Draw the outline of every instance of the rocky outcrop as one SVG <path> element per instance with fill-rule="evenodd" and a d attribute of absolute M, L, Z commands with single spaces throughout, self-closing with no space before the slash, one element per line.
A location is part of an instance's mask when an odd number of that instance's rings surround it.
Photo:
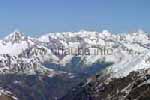
<path fill-rule="evenodd" d="M 63 98 L 61 100 L 97 100 L 149 100 L 150 98 L 150 73 L 148 73 L 148 70 L 142 70 L 139 72 L 131 72 L 128 76 L 121 78 L 116 78 L 109 80 L 105 77 L 99 77 L 95 79 L 94 79 L 87 84 L 85 83 L 81 84 L 80 83 L 78 87 L 72 89 L 72 91 L 67 95 Z"/>

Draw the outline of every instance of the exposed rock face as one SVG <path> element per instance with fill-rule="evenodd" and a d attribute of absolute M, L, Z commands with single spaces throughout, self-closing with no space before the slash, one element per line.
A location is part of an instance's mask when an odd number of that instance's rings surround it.
<path fill-rule="evenodd" d="M 3 90 L 11 91 L 12 94 L 6 94 L 8 93 L 4 91 L 1 93 L 1 90 L 0 93 L 3 94 L 4 94 L 5 97 L 10 97 L 14 96 L 18 98 L 17 100 L 56 100 L 63 97 L 63 96 L 67 94 L 67 90 L 68 91 L 74 86 L 75 86 L 80 83 L 81 78 L 76 78 L 72 79 L 66 77 L 68 76 L 56 76 L 52 78 L 47 77 L 49 76 L 31 75 L 18 75 L 9 74 L 5 75 L 0 75 L 0 87 L 3 87 Z M 0 100 L 4 100 L 2 99 L 0 99 Z M 3 98 L 3 95 L 2 96 Z"/>
<path fill-rule="evenodd" d="M 10 97 L 5 95 L 1 95 L 0 98 L 0 100 L 14 100 L 14 99 Z"/>
<path fill-rule="evenodd" d="M 100 100 L 149 100 L 150 98 L 150 73 L 147 73 L 148 70 L 144 71 L 145 70 L 138 72 L 131 72 L 128 76 L 121 78 L 115 78 L 108 81 L 106 77 L 99 77 L 97 78 L 85 85 L 85 83 L 81 84 L 77 87 L 72 89 L 72 91 L 67 95 L 63 98 L 61 99 L 64 100 Z"/>

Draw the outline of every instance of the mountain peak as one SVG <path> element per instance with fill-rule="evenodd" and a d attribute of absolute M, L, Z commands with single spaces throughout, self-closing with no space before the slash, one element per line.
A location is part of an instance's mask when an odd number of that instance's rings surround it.
<path fill-rule="evenodd" d="M 107 36 L 111 36 L 111 33 L 107 30 L 103 30 L 102 33 L 103 35 Z"/>
<path fill-rule="evenodd" d="M 21 32 L 17 30 L 14 31 L 14 32 L 10 34 L 6 37 L 5 36 L 5 40 L 14 42 L 18 42 L 25 39 L 25 35 Z"/>

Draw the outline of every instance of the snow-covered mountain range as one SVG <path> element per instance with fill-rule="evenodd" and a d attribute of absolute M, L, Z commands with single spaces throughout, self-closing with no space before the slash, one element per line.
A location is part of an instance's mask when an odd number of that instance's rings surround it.
<path fill-rule="evenodd" d="M 130 73 L 135 71 L 142 73 L 143 69 L 145 71 L 150 69 L 150 38 L 149 34 L 144 32 L 140 30 L 134 33 L 119 34 L 115 34 L 108 32 L 110 31 L 105 30 L 101 32 L 94 32 L 82 30 L 78 32 L 48 33 L 38 37 L 38 38 L 27 36 L 23 32 L 16 31 L 5 37 L 0 40 L 0 75 L 6 75 L 5 78 L 11 74 L 23 75 L 27 75 L 27 79 L 30 80 L 30 75 L 34 75 L 39 78 L 39 82 L 43 81 L 43 76 L 46 76 L 55 80 L 54 76 L 60 76 L 55 78 L 61 79 L 67 80 L 76 80 L 81 81 L 81 76 L 87 75 L 88 77 L 97 73 L 102 72 L 103 76 L 110 76 L 104 81 L 109 81 L 114 78 L 120 79 L 121 78 L 128 78 Z M 20 98 L 22 94 L 18 94 L 17 90 L 11 89 L 4 89 L 14 91 Z M 86 84 L 91 82 L 90 77 Z M 68 89 L 75 85 L 70 85 Z M 81 75 L 75 79 L 75 78 L 79 74 Z M 19 78 L 21 82 L 23 82 L 21 78 Z M 41 78 L 37 75 L 42 75 Z M 1 84 L 2 87 L 6 84 Z M 12 81 L 16 80 L 14 77 Z M 34 79 L 35 83 L 36 83 L 36 78 Z M 77 84 L 79 82 L 72 82 Z M 7 84 L 11 84 L 8 81 Z M 62 82 L 62 80 L 57 82 Z M 19 82 L 18 80 L 14 82 Z M 53 85 L 53 82 L 50 83 Z M 11 85 L 12 87 L 15 85 Z M 58 96 L 57 94 L 54 95 Z M 19 76 L 14 76 L 17 77 Z M 66 89 L 62 90 L 63 91 Z M 43 90 L 46 91 L 48 90 Z"/>
<path fill-rule="evenodd" d="M 129 73 L 130 72 L 145 68 L 149 68 L 150 58 L 149 45 L 150 47 L 150 39 L 148 34 L 143 32 L 141 30 L 135 33 L 121 34 L 113 34 L 106 30 L 105 30 L 101 32 L 93 32 L 82 30 L 83 31 L 75 32 L 52 33 L 49 33 L 41 36 L 38 38 L 31 37 L 27 36 L 21 32 L 16 31 L 5 37 L 4 39 L 0 40 L 0 70 L 2 73 L 5 72 L 13 73 L 14 72 L 21 72 L 33 74 L 33 73 L 46 71 L 48 70 L 52 71 L 52 69 L 49 69 L 42 65 L 42 63 L 47 62 L 58 64 L 64 66 L 66 66 L 66 64 L 71 62 L 71 60 L 75 57 L 80 57 L 81 63 L 82 61 L 84 65 L 90 65 L 99 61 L 111 62 L 114 64 L 113 65 L 107 68 L 107 72 L 113 74 L 110 76 L 115 77 L 122 77 L 128 75 Z M 82 50 L 82 54 L 77 54 L 77 48 L 83 49 Z M 74 50 L 74 51 L 70 53 L 70 48 Z M 85 50 L 88 50 L 88 54 L 85 53 Z M 64 51 L 62 51 L 61 47 L 63 47 Z M 107 51 L 111 49 L 111 52 Z M 97 52 L 99 53 L 94 53 Z"/>

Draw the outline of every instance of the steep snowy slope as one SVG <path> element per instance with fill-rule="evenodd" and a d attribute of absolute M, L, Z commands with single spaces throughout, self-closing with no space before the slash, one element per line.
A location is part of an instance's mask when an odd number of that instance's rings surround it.
<path fill-rule="evenodd" d="M 52 53 L 49 49 L 45 47 L 37 40 L 36 39 L 25 36 L 23 33 L 16 31 L 15 31 L 8 36 L 4 38 L 4 39 L 0 41 L 0 72 L 3 73 L 18 73 L 35 74 L 38 72 L 42 72 L 43 73 L 48 72 L 54 74 L 55 72 L 54 70 L 48 69 L 41 64 L 42 62 L 47 61 L 51 61 L 57 63 L 57 59 L 58 60 L 56 56 L 52 54 Z"/>

